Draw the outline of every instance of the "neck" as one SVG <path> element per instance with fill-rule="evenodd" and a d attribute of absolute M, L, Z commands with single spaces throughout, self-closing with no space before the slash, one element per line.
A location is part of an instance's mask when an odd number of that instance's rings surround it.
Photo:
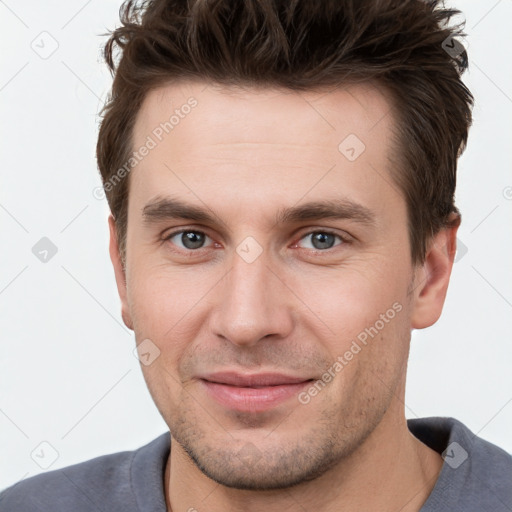
<path fill-rule="evenodd" d="M 194 464 L 178 443 L 173 443 L 165 474 L 165 493 L 169 512 L 180 510 L 222 512 L 226 510 L 250 512 L 264 510 L 271 512 L 294 508 L 299 504 L 307 510 L 316 510 L 320 512 L 368 510 L 418 512 L 432 491 L 442 466 L 442 457 L 413 436 L 409 431 L 403 413 L 399 420 L 390 408 L 380 423 L 357 450 L 342 460 L 333 468 L 316 479 L 290 488 L 267 491 L 250 491 L 228 488 L 213 481 L 202 473 Z M 396 407 L 400 408 L 398 401 Z"/>

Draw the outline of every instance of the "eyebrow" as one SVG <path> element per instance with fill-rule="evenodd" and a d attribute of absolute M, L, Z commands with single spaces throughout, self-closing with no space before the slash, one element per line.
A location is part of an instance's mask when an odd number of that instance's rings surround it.
<path fill-rule="evenodd" d="M 275 220 L 275 224 L 292 224 L 310 220 L 333 219 L 347 219 L 364 225 L 373 226 L 376 222 L 376 215 L 372 210 L 360 204 L 348 199 L 341 198 L 321 201 L 313 201 L 296 206 L 283 208 L 278 211 Z M 226 224 L 209 209 L 196 206 L 171 197 L 156 199 L 144 206 L 142 211 L 143 223 L 148 226 L 158 222 L 181 219 L 210 224 L 219 224 L 227 228 Z"/>

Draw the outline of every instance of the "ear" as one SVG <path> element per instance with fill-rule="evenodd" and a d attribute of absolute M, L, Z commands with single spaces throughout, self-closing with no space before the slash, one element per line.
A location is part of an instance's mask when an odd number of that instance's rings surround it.
<path fill-rule="evenodd" d="M 451 219 L 454 223 L 453 227 L 442 228 L 431 240 L 426 255 L 424 263 L 416 268 L 413 289 L 413 306 L 411 320 L 411 328 L 420 329 L 433 325 L 440 317 L 446 296 L 456 251 L 456 236 L 460 223 L 460 215 L 454 213 Z"/>
<path fill-rule="evenodd" d="M 113 265 L 117 287 L 121 302 L 122 314 L 123 321 L 129 329 L 133 330 L 133 326 L 131 316 L 129 310 L 127 298 L 127 289 L 125 272 L 123 268 L 117 240 L 117 230 L 113 216 L 110 214 L 108 219 L 110 234 L 110 242 L 109 247 L 110 257 Z"/>

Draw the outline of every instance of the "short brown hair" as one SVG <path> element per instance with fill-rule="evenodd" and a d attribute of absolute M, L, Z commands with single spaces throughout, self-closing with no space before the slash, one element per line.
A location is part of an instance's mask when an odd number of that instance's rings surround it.
<path fill-rule="evenodd" d="M 139 2 L 128 0 L 120 8 L 121 26 L 112 32 L 104 48 L 104 57 L 114 78 L 111 93 L 103 109 L 97 145 L 97 160 L 109 206 L 115 219 L 123 266 L 125 261 L 129 179 L 111 181 L 133 153 L 132 135 L 136 116 L 144 99 L 149 91 L 165 84 L 190 79 L 225 85 L 283 87 L 297 92 L 360 82 L 378 83 L 390 93 L 395 113 L 395 134 L 399 157 L 391 171 L 395 182 L 406 200 L 412 263 L 423 263 L 429 239 L 442 228 L 460 223 L 460 214 L 454 203 L 457 160 L 466 146 L 474 97 L 459 78 L 468 65 L 467 53 L 455 36 L 464 36 L 462 23 L 450 28 L 447 23 L 461 11 L 439 7 L 437 0 L 154 0 Z M 119 59 L 115 58 L 115 49 L 119 50 Z"/>

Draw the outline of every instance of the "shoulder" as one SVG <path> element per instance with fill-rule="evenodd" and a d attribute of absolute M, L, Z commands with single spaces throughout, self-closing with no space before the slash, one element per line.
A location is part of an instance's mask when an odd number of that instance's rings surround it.
<path fill-rule="evenodd" d="M 129 512 L 138 510 L 136 503 L 136 491 L 133 487 L 132 474 L 137 465 L 133 463 L 138 459 L 161 459 L 165 452 L 168 434 L 163 434 L 150 443 L 134 451 L 126 451 L 105 455 L 59 469 L 46 472 L 23 480 L 0 492 L 0 511 L 5 512 L 45 512 L 49 510 L 53 512 L 83 512 L 108 510 L 113 512 L 119 510 Z"/>
<path fill-rule="evenodd" d="M 7 512 L 30 512 L 51 510 L 55 512 L 72 510 L 76 512 L 104 509 L 105 498 L 104 494 L 108 494 L 108 501 L 127 501 L 127 483 L 129 483 L 129 469 L 135 453 L 127 451 L 98 457 L 87 461 L 37 475 L 21 481 L 3 491 L 0 495 L 0 510 Z"/>
<path fill-rule="evenodd" d="M 412 433 L 430 447 L 441 454 L 447 465 L 455 469 L 455 466 L 460 467 L 468 461 L 468 468 L 482 476 L 488 475 L 488 469 L 499 468 L 505 470 L 505 474 L 509 475 L 508 471 L 512 471 L 512 455 L 498 446 L 480 437 L 474 433 L 465 425 L 457 419 L 449 417 L 432 417 L 428 418 L 408 419 L 408 426 Z M 512 484 L 512 479 L 508 483 Z"/>
<path fill-rule="evenodd" d="M 509 512 L 512 508 L 512 455 L 496 445 L 480 437 L 461 422 L 453 418 L 421 418 L 408 421 L 409 428 L 414 435 L 442 455 L 444 462 L 442 469 L 431 495 L 422 511 L 439 510 L 463 511 L 468 512 L 486 510 Z"/>
<path fill-rule="evenodd" d="M 477 436 L 465 427 L 469 437 L 467 447 L 467 478 L 466 483 L 475 489 L 472 496 L 473 502 L 485 504 L 491 501 L 496 503 L 495 511 L 501 510 L 512 511 L 512 455 L 496 445 Z M 448 448 L 445 460 L 452 455 Z M 478 487 L 481 491 L 478 495 L 476 491 Z"/>

